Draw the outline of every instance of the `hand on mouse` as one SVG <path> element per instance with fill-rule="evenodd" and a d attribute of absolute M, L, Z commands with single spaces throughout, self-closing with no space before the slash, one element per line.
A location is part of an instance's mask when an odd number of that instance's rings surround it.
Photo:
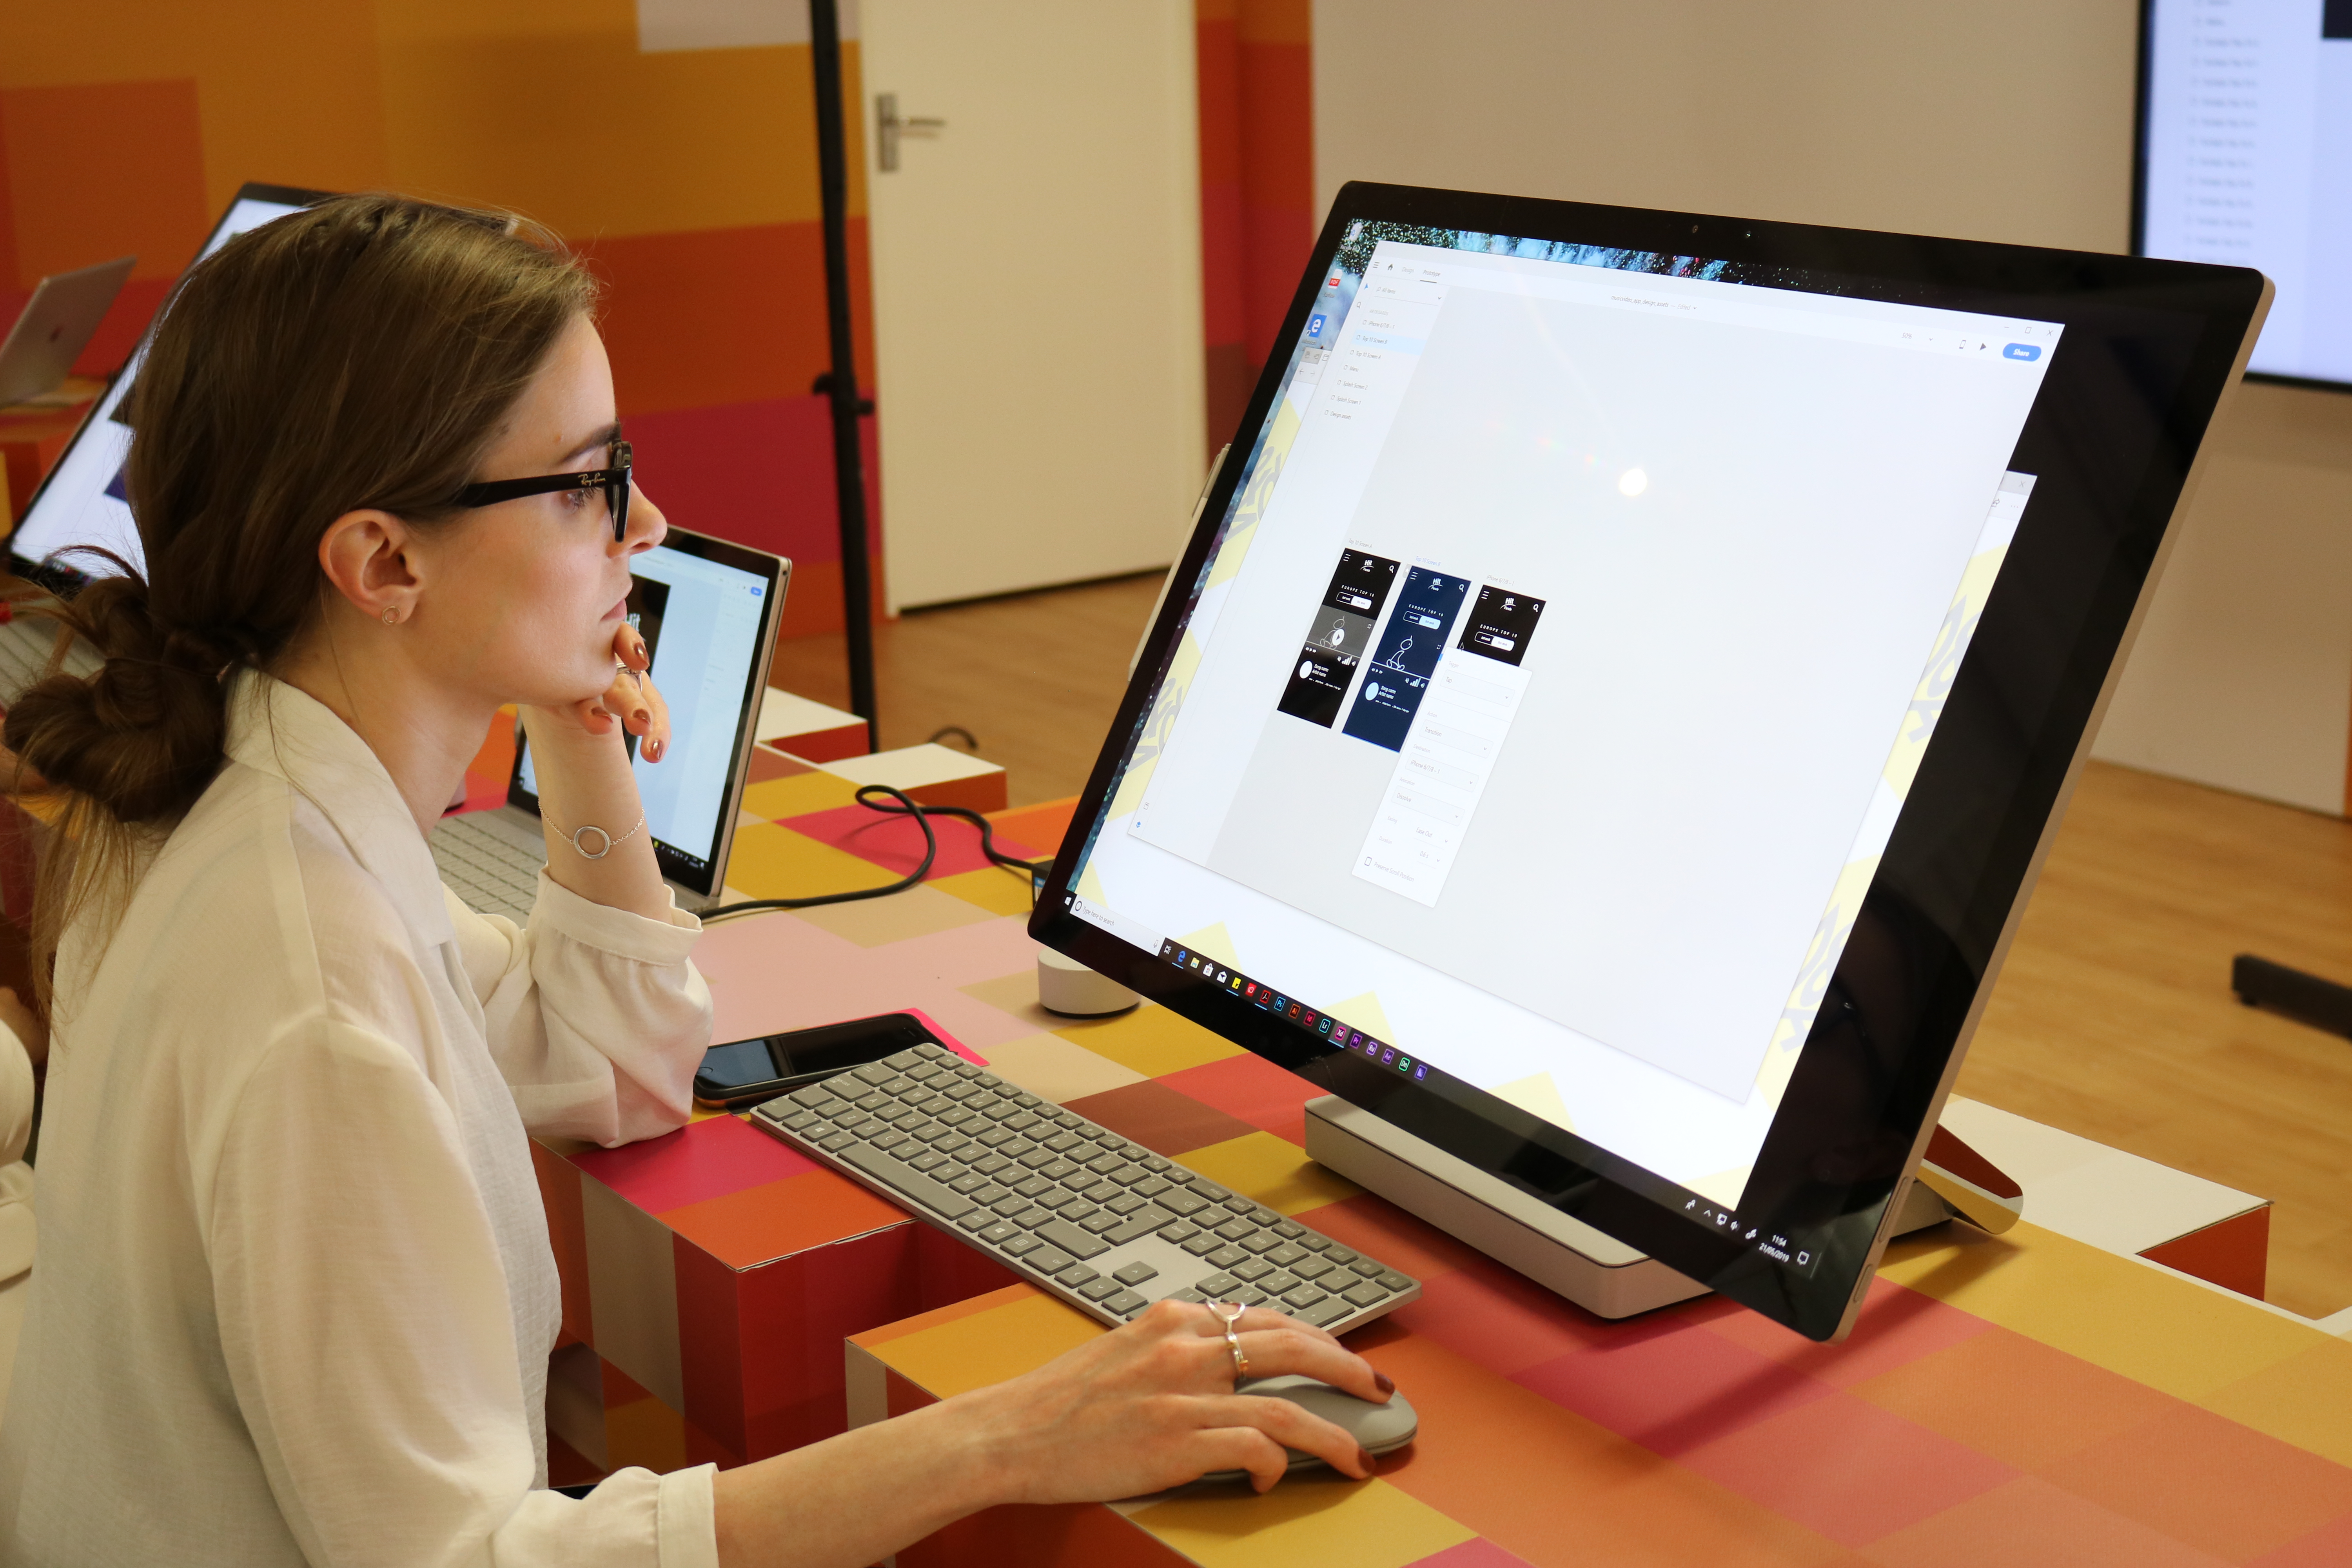
<path fill-rule="evenodd" d="M 648 763 L 658 763 L 666 755 L 670 738 L 670 721 L 666 700 L 649 679 L 650 652 L 637 627 L 624 621 L 615 633 L 613 648 L 615 663 L 613 681 L 602 694 L 548 711 L 562 714 L 589 735 L 609 735 L 616 720 L 626 732 L 640 737 L 640 752 Z"/>
<path fill-rule="evenodd" d="M 1134 1321 L 1024 1376 L 948 1403 L 970 1403 L 983 1461 L 1003 1468 L 1006 1500 L 1034 1503 L 1098 1500 L 1154 1493 L 1216 1470 L 1246 1469 L 1255 1490 L 1265 1492 L 1286 1471 L 1288 1447 L 1314 1454 L 1350 1478 L 1369 1477 L 1372 1463 L 1346 1431 L 1286 1400 L 1234 1394 L 1235 1369 L 1222 1323 L 1203 1304 L 1161 1301 Z M 1385 1403 L 1393 1385 L 1328 1333 L 1268 1310 L 1252 1308 L 1234 1324 L 1252 1377 L 1302 1373 L 1370 1403 Z"/>

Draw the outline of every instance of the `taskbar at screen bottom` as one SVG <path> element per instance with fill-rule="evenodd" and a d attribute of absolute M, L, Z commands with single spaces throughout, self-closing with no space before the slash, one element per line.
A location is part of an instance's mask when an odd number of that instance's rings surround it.
<path fill-rule="evenodd" d="M 1324 1046 L 1345 1054 L 1354 1063 L 1376 1067 L 1397 1081 L 1426 1089 L 1454 1103 L 1492 1097 L 1393 1044 L 1378 1038 L 1211 956 L 1163 938 L 1158 948 L 1159 960 L 1307 1037 L 1299 1044 Z M 1704 1233 L 1806 1279 L 1817 1276 L 1827 1250 L 1816 1237 L 1775 1227 L 1767 1218 L 1742 1215 L 1735 1208 L 1584 1145 L 1594 1155 L 1623 1169 L 1608 1171 L 1608 1176 Z M 1550 1203 L 1557 1196 L 1504 1169 L 1495 1173 Z M 1601 1162 L 1580 1153 L 1577 1163 L 1589 1166 Z M 1532 1128 L 1501 1130 L 1526 1138 Z M 1531 1114 L 1495 1100 L 1535 1122 Z"/>

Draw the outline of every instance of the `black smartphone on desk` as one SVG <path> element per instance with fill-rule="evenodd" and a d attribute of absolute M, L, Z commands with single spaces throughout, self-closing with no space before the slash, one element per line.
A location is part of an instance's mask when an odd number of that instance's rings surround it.
<path fill-rule="evenodd" d="M 901 1012 L 709 1047 L 693 1084 L 696 1100 L 708 1108 L 740 1109 L 924 1043 L 943 1044 L 915 1015 Z"/>

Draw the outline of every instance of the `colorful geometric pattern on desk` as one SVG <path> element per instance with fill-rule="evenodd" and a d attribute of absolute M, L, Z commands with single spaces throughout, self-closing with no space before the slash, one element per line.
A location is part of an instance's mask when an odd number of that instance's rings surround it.
<path fill-rule="evenodd" d="M 982 869 L 950 872 L 895 899 L 729 922 L 711 929 L 696 954 L 719 1004 L 721 1039 L 914 1005 L 932 1016 L 1001 1074 L 1423 1279 L 1425 1298 L 1350 1339 L 1415 1399 L 1423 1436 L 1370 1486 L 1297 1477 L 1263 1500 L 1215 1490 L 1116 1508 L 997 1510 L 902 1553 L 900 1562 L 1270 1564 L 1743 1563 L 1927 1565 L 2048 1562 L 2312 1568 L 2352 1560 L 2352 1346 L 2163 1272 L 2031 1227 L 1965 1247 L 1938 1232 L 1895 1249 L 1854 1337 L 1843 1347 L 1816 1347 L 1748 1312 L 1708 1299 L 1624 1324 L 1603 1324 L 1307 1161 L 1298 1144 L 1307 1085 L 1159 1007 L 1081 1024 L 1037 1009 L 1024 896 L 1014 878 Z M 1098 1329 L 1040 1294 L 1017 1285 L 852 1335 L 852 1403 L 867 1417 L 1019 1372 Z M 825 781 L 793 772 L 761 780 L 754 810 L 773 828 L 887 879 L 869 836 L 803 834 L 798 824 L 845 804 Z M 1007 835 L 1041 854 L 1066 826 L 1067 804 L 996 817 Z M 971 892 L 1003 883 L 1018 901 Z M 644 1176 L 667 1157 L 647 1145 Z"/>
<path fill-rule="evenodd" d="M 1426 1295 L 1349 1342 L 1409 1394 L 1422 1416 L 1419 1441 L 1367 1483 L 1294 1477 L 1264 1500 L 1238 1486 L 1195 1489 L 1111 1507 L 994 1510 L 898 1554 L 902 1568 L 1046 1563 L 1197 1564 L 1203 1568 L 1469 1568 L 1473 1564 L 1873 1564 L 1898 1568 L 2058 1563 L 2140 1568 L 2318 1568 L 2352 1562 L 2352 1344 L 2029 1225 L 1996 1240 L 1926 1233 L 1896 1252 L 1845 1346 L 1818 1347 L 1719 1300 L 1706 1299 L 1621 1325 L 1593 1319 L 1366 1194 L 1299 1216 L 1422 1275 Z M 850 1408 L 857 1425 L 1027 1370 L 1099 1331 L 1073 1310 L 1021 1285 L 851 1338 Z"/>
<path fill-rule="evenodd" d="M 617 1148 L 532 1146 L 562 1280 L 565 1342 L 589 1346 L 600 1364 L 583 1429 L 552 1396 L 550 1426 L 597 1473 L 635 1463 L 661 1472 L 710 1460 L 728 1466 L 789 1449 L 844 1429 L 842 1336 L 1003 1285 L 1010 1272 L 731 1117 L 716 1115 L 659 1139 Z"/>

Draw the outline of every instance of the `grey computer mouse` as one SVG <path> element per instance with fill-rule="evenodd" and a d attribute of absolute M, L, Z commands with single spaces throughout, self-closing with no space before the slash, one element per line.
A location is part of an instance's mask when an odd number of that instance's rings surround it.
<path fill-rule="evenodd" d="M 1378 1458 L 1412 1444 L 1417 1433 L 1417 1413 L 1401 1394 L 1392 1394 L 1386 1404 L 1370 1403 L 1299 1373 L 1240 1381 L 1234 1388 L 1237 1394 L 1286 1399 L 1349 1432 L 1365 1450 Z M 1290 1448 L 1290 1471 L 1326 1464 L 1322 1458 Z M 1200 1479 L 1208 1482 L 1244 1479 L 1248 1472 L 1237 1469 L 1208 1473 Z"/>

